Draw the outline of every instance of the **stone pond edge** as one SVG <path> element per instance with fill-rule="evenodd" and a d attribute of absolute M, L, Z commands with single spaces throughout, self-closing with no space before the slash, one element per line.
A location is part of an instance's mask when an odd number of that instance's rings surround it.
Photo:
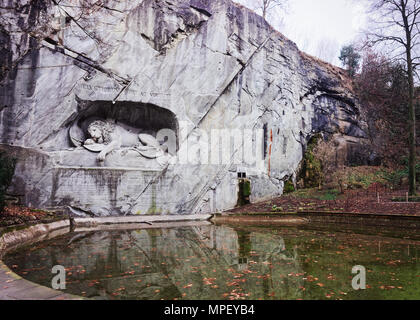
<path fill-rule="evenodd" d="M 291 224 L 296 225 L 312 223 L 332 224 L 355 225 L 382 227 L 387 227 L 406 228 L 414 230 L 420 230 L 420 216 L 411 215 L 391 214 L 365 213 L 335 212 L 307 211 L 300 211 L 296 212 L 268 212 L 242 213 L 216 214 L 211 221 L 218 223 L 241 222 L 265 224 L 266 223 L 272 223 Z"/>

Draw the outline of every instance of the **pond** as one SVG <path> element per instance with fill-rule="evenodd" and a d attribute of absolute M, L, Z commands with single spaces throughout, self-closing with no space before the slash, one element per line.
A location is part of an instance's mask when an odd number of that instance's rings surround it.
<path fill-rule="evenodd" d="M 383 232 L 372 235 L 358 230 L 328 227 L 303 226 L 297 227 L 273 227 L 214 225 L 157 229 L 99 231 L 71 233 L 49 240 L 21 248 L 6 255 L 3 260 L 14 272 L 34 282 L 51 288 L 52 266 L 63 265 L 66 271 L 66 292 L 94 299 L 192 300 L 233 300 L 334 299 L 420 299 L 420 242 L 417 236 L 408 238 L 391 232 Z M 357 265 L 366 267 L 366 290 L 356 290 L 352 289 L 352 268 Z"/>

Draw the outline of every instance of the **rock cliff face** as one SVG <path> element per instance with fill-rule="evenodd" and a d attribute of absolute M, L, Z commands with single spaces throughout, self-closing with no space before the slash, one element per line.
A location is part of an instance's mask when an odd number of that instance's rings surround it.
<path fill-rule="evenodd" d="M 228 0 L 183 0 L 81 1 L 28 0 L 24 1 L 2 0 L 0 32 L 1 52 L 0 127 L 2 148 L 19 159 L 10 193 L 21 197 L 26 205 L 44 208 L 66 208 L 77 214 L 112 215 L 143 214 L 184 214 L 216 212 L 234 207 L 238 201 L 238 177 L 250 179 L 251 185 L 251 201 L 258 201 L 282 194 L 285 181 L 295 177 L 307 143 L 316 133 L 336 140 L 346 159 L 351 159 L 353 150 L 366 139 L 363 117 L 343 71 L 301 53 L 295 44 L 270 27 L 260 16 Z M 95 139 L 92 123 L 98 120 L 102 136 Z"/>

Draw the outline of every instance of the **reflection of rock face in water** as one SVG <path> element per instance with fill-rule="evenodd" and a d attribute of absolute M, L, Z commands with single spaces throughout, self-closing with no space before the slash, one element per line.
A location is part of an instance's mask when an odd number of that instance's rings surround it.
<path fill-rule="evenodd" d="M 276 236 L 276 240 L 266 238 L 263 234 L 238 231 L 225 227 L 208 226 L 174 229 L 154 229 L 134 231 L 123 231 L 97 232 L 78 236 L 69 241 L 73 236 L 68 236 L 60 240 L 49 241 L 49 246 L 39 245 L 40 249 L 15 257 L 20 270 L 36 268 L 40 262 L 44 266 L 59 264 L 65 266 L 68 272 L 67 292 L 78 294 L 85 291 L 87 296 L 118 297 L 134 299 L 172 299 L 176 298 L 219 299 L 227 298 L 224 294 L 233 292 L 233 296 L 248 298 L 247 294 L 253 293 L 250 298 L 267 298 L 271 292 L 277 292 L 279 297 L 299 287 L 298 283 L 287 283 L 287 288 L 283 288 L 281 276 L 292 272 L 299 273 L 299 266 L 296 261 L 277 254 L 279 250 L 284 252 L 284 241 L 280 236 Z M 44 269 L 38 273 L 30 273 L 25 277 L 35 281 L 49 283 L 41 276 L 49 276 L 49 270 Z M 270 267 L 276 265 L 275 269 Z"/>

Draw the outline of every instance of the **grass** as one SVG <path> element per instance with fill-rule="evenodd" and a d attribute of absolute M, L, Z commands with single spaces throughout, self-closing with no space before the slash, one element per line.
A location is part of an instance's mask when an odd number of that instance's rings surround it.
<path fill-rule="evenodd" d="M 371 185 L 375 183 L 386 184 L 387 180 L 386 179 L 386 171 L 379 170 L 371 172 L 359 172 L 356 170 L 347 176 L 345 183 L 347 183 L 349 189 L 368 189 Z"/>
<path fill-rule="evenodd" d="M 407 200 L 407 198 L 405 197 L 394 197 L 393 199 L 392 197 L 392 202 L 406 202 Z M 408 202 L 411 202 L 416 203 L 420 202 L 420 196 L 416 196 L 414 197 L 410 197 L 408 198 Z"/>
<path fill-rule="evenodd" d="M 334 189 L 320 190 L 316 188 L 311 188 L 313 189 L 301 189 L 289 195 L 296 197 L 296 198 L 309 199 L 316 199 L 324 201 L 326 200 L 330 201 L 337 200 L 340 196 L 340 192 L 338 189 Z"/>

